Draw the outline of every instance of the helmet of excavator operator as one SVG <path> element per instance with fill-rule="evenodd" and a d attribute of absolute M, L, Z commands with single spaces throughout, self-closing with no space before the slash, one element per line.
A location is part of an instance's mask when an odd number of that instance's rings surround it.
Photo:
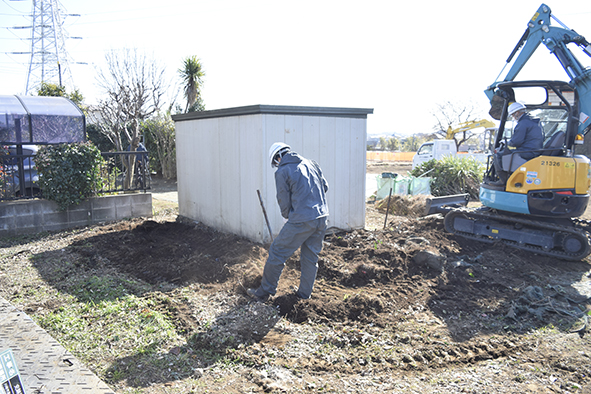
<path fill-rule="evenodd" d="M 515 102 L 511 104 L 510 103 L 508 110 L 508 115 L 510 116 L 514 114 L 516 112 L 521 110 L 525 110 L 526 108 L 524 104 L 519 102 Z"/>
<path fill-rule="evenodd" d="M 277 167 L 279 163 L 278 161 L 283 155 L 289 151 L 290 151 L 290 146 L 284 143 L 280 142 L 276 142 L 270 147 L 269 152 L 269 156 L 271 164 L 272 169 L 273 168 Z"/>

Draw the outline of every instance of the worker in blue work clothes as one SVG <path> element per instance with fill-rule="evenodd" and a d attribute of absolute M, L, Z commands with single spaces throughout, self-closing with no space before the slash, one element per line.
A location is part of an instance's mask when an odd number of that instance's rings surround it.
<path fill-rule="evenodd" d="M 136 137 L 132 139 L 131 143 L 127 146 L 126 151 L 135 152 L 139 152 L 135 154 L 136 160 L 136 169 L 142 169 L 146 165 L 148 160 L 147 151 L 144 145 L 140 141 L 140 137 Z"/>
<path fill-rule="evenodd" d="M 523 103 L 515 102 L 508 106 L 508 115 L 512 117 L 517 122 L 511 139 L 507 142 L 507 146 L 502 148 L 499 152 L 495 153 L 493 160 L 495 170 L 500 179 L 496 182 L 492 182 L 493 185 L 504 185 L 506 182 L 510 173 L 507 169 L 503 168 L 502 160 L 503 156 L 518 153 L 524 160 L 529 160 L 540 155 L 544 139 L 544 133 L 540 124 L 540 120 L 532 118 L 526 112 L 526 107 Z"/>
<path fill-rule="evenodd" d="M 146 148 L 140 141 L 140 137 L 134 137 L 131 142 L 125 150 L 131 152 L 137 152 L 134 154 L 129 154 L 126 159 L 128 168 L 130 169 L 135 157 L 135 163 L 132 184 L 133 188 L 144 189 L 146 184 L 149 184 L 147 178 L 149 178 L 148 167 L 148 156 Z"/>
<path fill-rule="evenodd" d="M 254 299 L 264 302 L 268 300 L 271 295 L 275 295 L 279 279 L 286 261 L 297 249 L 301 247 L 300 254 L 301 275 L 299 286 L 295 293 L 299 298 L 310 299 L 318 269 L 318 255 L 322 249 L 327 226 L 327 220 L 329 213 L 325 194 L 328 190 L 328 184 L 322 173 L 321 169 L 315 161 L 307 159 L 292 151 L 289 146 L 281 142 L 276 142 L 270 147 L 269 154 L 272 168 L 276 168 L 275 177 L 277 199 L 282 215 L 287 221 L 276 238 L 272 242 L 264 269 L 261 284 L 257 289 L 248 289 L 247 294 Z"/>

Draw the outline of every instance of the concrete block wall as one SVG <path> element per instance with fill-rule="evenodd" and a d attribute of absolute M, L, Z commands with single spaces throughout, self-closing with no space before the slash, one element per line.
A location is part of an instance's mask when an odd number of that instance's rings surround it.
<path fill-rule="evenodd" d="M 28 200 L 0 202 L 0 236 L 8 236 L 59 230 L 84 226 L 105 222 L 120 220 L 133 217 L 152 217 L 152 195 L 148 193 L 135 193 L 91 198 L 65 211 L 59 211 L 56 203 L 48 200 Z"/>

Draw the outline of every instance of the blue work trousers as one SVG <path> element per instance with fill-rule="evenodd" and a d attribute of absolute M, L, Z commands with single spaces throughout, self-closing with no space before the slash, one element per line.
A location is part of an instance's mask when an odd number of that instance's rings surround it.
<path fill-rule="evenodd" d="M 300 279 L 300 283 L 297 294 L 300 297 L 306 299 L 310 298 L 313 288 L 318 268 L 318 255 L 322 249 L 323 245 L 323 241 L 327 227 L 327 217 L 322 217 L 306 222 L 294 223 L 287 221 L 271 245 L 268 258 L 265 265 L 261 285 L 256 292 L 257 296 L 262 297 L 269 295 L 275 295 L 279 279 L 284 267 L 286 261 L 297 249 L 301 247 L 300 256 L 301 274 Z"/>

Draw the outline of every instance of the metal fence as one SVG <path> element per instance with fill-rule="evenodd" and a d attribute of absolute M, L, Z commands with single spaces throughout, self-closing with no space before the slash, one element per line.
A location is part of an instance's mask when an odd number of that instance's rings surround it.
<path fill-rule="evenodd" d="M 95 191 L 96 195 L 120 193 L 134 191 L 141 191 L 145 192 L 151 188 L 151 175 L 149 169 L 148 151 L 136 152 L 127 152 L 102 152 L 103 161 L 100 166 L 101 185 L 100 189 Z M 35 154 L 31 152 L 17 153 L 14 149 L 9 150 L 3 149 L 0 153 L 0 200 L 15 200 L 31 198 L 42 198 L 42 191 L 39 184 L 39 177 L 34 162 Z M 130 160 L 135 160 L 135 164 L 133 177 L 127 177 L 127 167 L 124 163 L 130 163 Z"/>
<path fill-rule="evenodd" d="M 103 185 L 101 190 L 97 191 L 98 194 L 105 193 L 115 193 L 133 191 L 141 191 L 145 192 L 151 188 L 151 175 L 149 169 L 148 151 L 144 151 L 132 152 L 125 151 L 123 152 L 105 152 L 101 153 L 104 159 L 100 168 L 100 172 Z M 127 180 L 127 173 L 126 168 L 129 168 L 123 163 L 131 163 L 135 158 L 134 175 Z"/>

